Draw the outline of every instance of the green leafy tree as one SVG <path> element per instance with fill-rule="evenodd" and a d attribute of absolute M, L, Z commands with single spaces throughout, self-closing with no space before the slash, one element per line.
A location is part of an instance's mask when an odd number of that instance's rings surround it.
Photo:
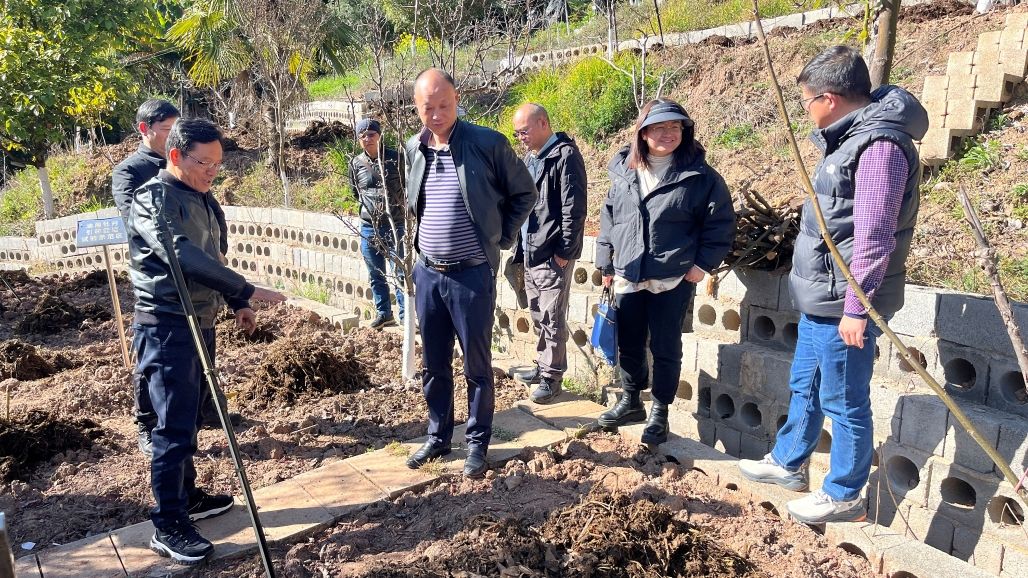
<path fill-rule="evenodd" d="M 113 2 L 106 0 L 0 0 L 0 100 L 0 146 L 26 157 L 38 170 L 45 218 L 54 218 L 53 196 L 46 167 L 47 156 L 53 145 L 63 142 L 76 126 L 92 127 L 100 125 L 102 116 L 110 112 L 121 98 L 132 91 L 130 80 L 118 60 L 121 55 L 132 49 L 155 23 L 153 5 L 140 0 Z"/>

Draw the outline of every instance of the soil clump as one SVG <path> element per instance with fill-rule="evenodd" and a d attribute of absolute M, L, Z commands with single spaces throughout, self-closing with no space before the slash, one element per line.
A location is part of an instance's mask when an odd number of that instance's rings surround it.
<path fill-rule="evenodd" d="M 33 411 L 23 418 L 9 421 L 0 420 L 0 480 L 7 482 L 23 478 L 31 473 L 35 466 L 62 452 L 69 450 L 77 450 L 88 449 L 102 434 L 99 424 L 89 419 L 70 419 L 66 417 L 59 417 L 43 411 Z"/>
<path fill-rule="evenodd" d="M 74 364 L 64 355 L 51 352 L 45 352 L 41 354 L 38 348 L 17 340 L 0 341 L 0 380 L 11 378 L 19 380 L 33 380 L 45 378 L 65 369 L 73 368 Z"/>
<path fill-rule="evenodd" d="M 112 318 L 111 312 L 103 307 L 96 304 L 87 304 L 81 307 L 70 304 L 53 292 L 47 291 L 42 297 L 35 307 L 15 325 L 15 332 L 22 335 L 30 334 L 49 335 L 76 328 L 86 319 L 102 321 Z"/>

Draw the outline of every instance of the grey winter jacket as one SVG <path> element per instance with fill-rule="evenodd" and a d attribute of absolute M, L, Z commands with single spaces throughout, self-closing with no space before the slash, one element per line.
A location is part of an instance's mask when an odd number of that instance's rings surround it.
<path fill-rule="evenodd" d="M 374 220 L 381 219 L 382 224 L 386 221 L 385 216 L 386 201 L 388 197 L 390 212 L 395 222 L 402 224 L 406 208 L 401 179 L 401 175 L 403 171 L 402 162 L 396 150 L 385 148 L 382 153 L 382 169 L 380 170 L 377 160 L 372 160 L 365 151 L 351 159 L 349 166 L 349 179 L 360 203 L 360 217 L 365 223 L 374 224 Z M 385 175 L 384 182 L 382 177 L 383 171 Z"/>
<path fill-rule="evenodd" d="M 526 157 L 525 162 L 529 167 L 534 162 L 537 167 L 533 175 L 539 195 L 533 211 L 528 215 L 527 259 L 521 231 L 515 244 L 514 261 L 525 262 L 530 268 L 544 263 L 556 255 L 567 260 L 577 259 L 581 256 L 587 207 L 587 178 L 584 160 L 573 139 L 560 131 L 556 136 L 556 142 L 547 149 L 540 151 L 537 160 Z"/>
<path fill-rule="evenodd" d="M 498 270 L 500 249 L 508 249 L 513 245 L 521 226 L 534 206 L 537 196 L 535 186 L 525 165 L 515 154 L 506 138 L 494 130 L 457 119 L 449 139 L 449 147 L 454 160 L 464 202 L 493 272 Z M 408 139 L 405 148 L 409 164 L 407 186 L 407 203 L 420 223 L 422 206 L 424 175 L 432 168 L 427 166 L 425 155 L 429 133 L 426 129 Z M 414 241 L 417 248 L 418 239 L 416 232 Z"/>
<path fill-rule="evenodd" d="M 702 151 L 683 162 L 675 160 L 655 189 L 641 203 L 637 171 L 627 166 L 629 148 L 625 147 L 614 155 L 608 166 L 611 187 L 600 213 L 601 222 L 596 251 L 595 266 L 606 274 L 617 274 L 632 282 L 684 275 L 695 265 L 708 272 L 718 266 L 730 250 L 736 231 L 736 218 L 730 194 L 722 177 L 706 161 Z"/>
<path fill-rule="evenodd" d="M 200 193 L 189 187 L 164 170 L 136 191 L 128 223 L 128 231 L 130 258 L 129 272 L 136 297 L 136 323 L 153 324 L 160 315 L 184 315 L 163 242 L 166 238 L 154 216 L 159 211 L 168 223 L 174 248 L 186 280 L 191 299 L 202 327 L 212 327 L 220 307 L 226 302 L 235 310 L 249 307 L 247 301 L 256 289 L 246 279 L 223 264 L 226 242 L 216 214 L 222 211 L 211 193 Z"/>
<path fill-rule="evenodd" d="M 134 192 L 140 187 L 158 174 L 159 170 L 165 167 L 165 159 L 141 143 L 136 152 L 127 157 L 114 168 L 112 175 L 112 193 L 115 204 L 124 218 L 127 222 Z"/>
<path fill-rule="evenodd" d="M 884 139 L 895 143 L 902 149 L 908 163 L 908 172 L 895 234 L 896 246 L 890 256 L 884 280 L 873 294 L 872 303 L 882 316 L 889 317 L 901 308 L 904 300 L 905 262 L 909 252 L 919 205 L 920 163 L 913 141 L 923 137 L 928 127 L 927 112 L 914 96 L 900 87 L 884 86 L 873 92 L 871 104 L 853 112 L 824 129 L 816 130 L 810 138 L 825 154 L 815 170 L 813 183 L 832 238 L 847 264 L 852 260 L 854 189 L 859 158 L 863 151 L 875 141 Z M 821 235 L 810 200 L 804 206 L 789 281 L 791 295 L 795 308 L 805 314 L 827 317 L 842 317 L 848 283 L 837 267 Z"/>

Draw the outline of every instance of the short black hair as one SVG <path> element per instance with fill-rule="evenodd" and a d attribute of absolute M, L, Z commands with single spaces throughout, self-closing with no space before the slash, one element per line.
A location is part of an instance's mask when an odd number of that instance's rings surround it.
<path fill-rule="evenodd" d="M 156 123 L 161 122 L 170 118 L 179 118 L 181 115 L 178 109 L 168 101 L 157 99 L 150 99 L 141 104 L 137 110 L 136 117 L 136 123 L 145 123 L 149 128 Z"/>
<path fill-rule="evenodd" d="M 817 55 L 806 64 L 797 79 L 797 83 L 809 90 L 812 94 L 833 93 L 852 101 L 870 100 L 871 84 L 868 68 L 859 51 L 847 46 L 838 45 L 830 48 Z"/>
<path fill-rule="evenodd" d="M 173 125 L 169 133 L 166 144 L 166 151 L 176 148 L 187 154 L 196 144 L 204 144 L 222 140 L 222 133 L 214 123 L 205 119 L 187 119 L 179 118 Z"/>
<path fill-rule="evenodd" d="M 416 77 L 414 81 L 415 85 L 424 75 L 433 71 L 437 73 L 449 84 L 456 90 L 456 82 L 452 75 L 440 68 L 430 67 L 421 71 Z"/>

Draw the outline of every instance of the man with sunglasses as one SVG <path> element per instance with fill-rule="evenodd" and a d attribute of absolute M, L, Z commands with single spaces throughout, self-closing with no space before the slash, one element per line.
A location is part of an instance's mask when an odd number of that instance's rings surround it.
<path fill-rule="evenodd" d="M 450 453 L 454 422 L 453 377 L 452 362 L 455 337 L 460 342 L 468 391 L 467 454 L 463 473 L 471 478 L 483 475 L 487 469 L 486 455 L 491 436 L 494 405 L 491 335 L 496 295 L 495 277 L 501 249 L 511 248 L 519 230 L 534 205 L 537 193 L 531 176 L 504 136 L 492 130 L 458 119 L 458 95 L 453 77 L 440 69 L 430 68 L 417 75 L 414 88 L 414 101 L 424 128 L 405 143 L 409 168 L 406 199 L 418 222 L 414 242 L 420 257 L 414 268 L 415 298 L 423 345 L 423 388 L 429 411 L 428 441 L 406 461 L 412 469 Z"/>
<path fill-rule="evenodd" d="M 830 233 L 855 278 L 881 316 L 888 320 L 903 306 L 906 265 L 918 210 L 921 167 L 913 141 L 921 139 L 928 129 L 927 111 L 907 90 L 894 86 L 883 86 L 872 92 L 868 68 L 857 50 L 835 45 L 808 62 L 796 81 L 802 92 L 801 104 L 817 128 L 810 137 L 824 155 L 812 179 Z M 801 316 L 798 341 L 792 364 L 790 382 L 791 396 L 787 419 L 777 434 L 774 449 L 761 460 L 740 460 L 739 467 L 745 478 L 798 491 L 808 488 L 802 467 L 818 445 L 825 416 L 833 420 L 830 467 L 820 490 L 786 504 L 791 517 L 805 523 L 861 521 L 867 512 L 860 495 L 872 467 L 873 437 L 870 391 L 876 338 L 882 334 L 843 277 L 821 236 L 810 200 L 805 204 L 789 281 L 791 297 Z"/>
<path fill-rule="evenodd" d="M 397 269 L 389 257 L 389 253 L 399 248 L 398 255 L 402 256 L 406 210 L 401 179 L 402 163 L 396 150 L 382 146 L 381 124 L 375 119 L 363 119 L 356 124 L 356 130 L 363 152 L 353 157 L 349 165 L 349 176 L 351 185 L 359 200 L 361 224 L 361 251 L 369 273 L 370 284 L 377 315 L 369 326 L 376 329 L 396 325 L 391 306 L 389 284 L 386 277 L 387 260 L 396 274 Z M 395 283 L 395 294 L 401 323 L 405 315 L 405 304 L 400 279 Z"/>
<path fill-rule="evenodd" d="M 138 355 L 136 374 L 148 391 L 157 420 L 152 435 L 151 482 L 156 504 L 150 516 L 156 530 L 149 545 L 155 552 L 184 564 L 196 564 L 211 554 L 214 545 L 200 535 L 191 522 L 227 512 L 234 502 L 230 495 L 210 495 L 196 487 L 196 471 L 192 460 L 197 448 L 196 435 L 203 418 L 200 412 L 201 392 L 207 389 L 199 357 L 171 271 L 165 242 L 171 242 L 182 269 L 204 342 L 212 359 L 215 353 L 215 319 L 226 302 L 234 311 L 237 326 L 250 333 L 256 328 L 256 315 L 248 301 L 284 302 L 281 293 L 252 286 L 243 276 L 224 266 L 223 232 L 217 217 L 220 207 L 209 190 L 222 164 L 221 133 L 213 123 L 200 119 L 180 119 L 172 126 L 167 139 L 168 165 L 135 192 L 128 221 L 130 261 L 129 272 L 136 298 L 133 325 L 133 345 Z M 167 223 L 167 231 L 159 224 L 158 215 Z"/>

